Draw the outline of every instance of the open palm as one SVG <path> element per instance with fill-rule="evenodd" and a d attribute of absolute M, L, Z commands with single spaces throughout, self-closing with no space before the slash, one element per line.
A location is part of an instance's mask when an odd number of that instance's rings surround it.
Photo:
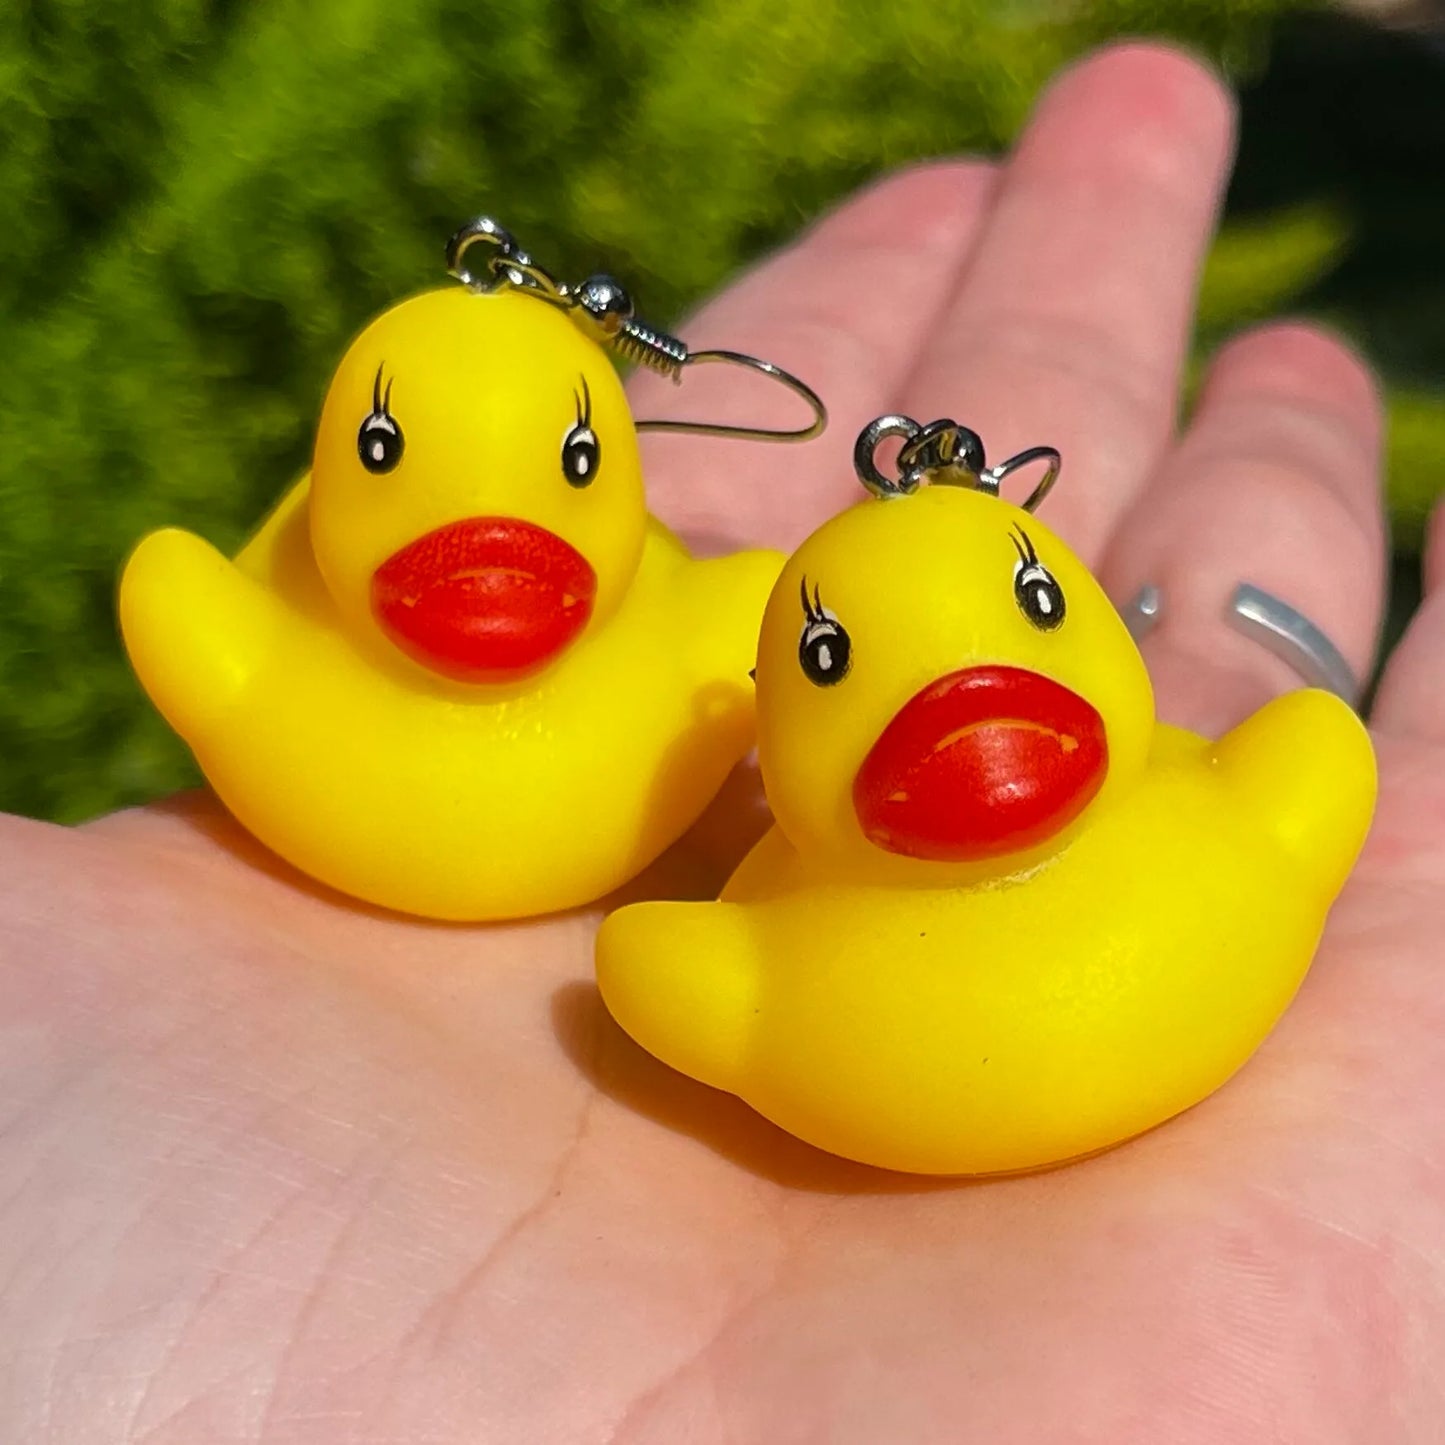
<path fill-rule="evenodd" d="M 643 1055 L 606 1019 L 590 982 L 596 911 L 492 929 L 431 925 L 371 911 L 311 886 L 250 842 L 208 798 L 185 799 L 72 830 L 0 820 L 0 1435 L 30 1445 L 654 1442 L 1378 1442 L 1438 1441 L 1445 1413 L 1432 1362 L 1445 1342 L 1445 1114 L 1436 1097 L 1445 1060 L 1445 588 L 1428 599 L 1389 671 L 1375 712 L 1383 790 L 1376 829 L 1299 1000 L 1253 1062 L 1217 1096 L 1166 1127 L 1096 1160 L 1035 1177 L 989 1182 L 923 1181 L 842 1163 L 783 1136 L 737 1101 L 682 1079 Z M 1059 80 L 1005 168 L 946 161 L 896 176 L 851 202 L 696 318 L 688 340 L 750 349 L 801 372 L 830 400 L 834 430 L 800 450 L 658 439 L 649 458 L 656 509 L 705 546 L 794 542 L 856 494 L 848 455 L 856 428 L 878 412 L 956 416 L 981 433 L 995 458 L 1040 442 L 1060 447 L 1066 470 L 1046 512 L 1123 601 L 1149 581 L 1163 588 L 1167 617 L 1145 645 L 1167 719 L 1218 731 L 1293 679 L 1220 620 L 1235 582 L 1252 580 L 1309 613 L 1364 672 L 1380 625 L 1383 559 L 1376 401 L 1366 372 L 1336 343 L 1300 325 L 1256 330 L 1217 357 L 1188 429 L 1174 413 L 1196 275 L 1228 161 L 1230 107 L 1212 78 L 1172 52 L 1135 45 L 1099 54 Z M 704 896 L 758 822 L 743 784 L 646 882 L 653 891 Z M 648 377 L 634 387 L 640 415 L 683 404 Z"/>

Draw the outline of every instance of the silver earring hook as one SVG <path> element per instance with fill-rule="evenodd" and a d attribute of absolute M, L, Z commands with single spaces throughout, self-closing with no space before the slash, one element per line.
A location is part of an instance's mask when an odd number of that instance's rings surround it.
<path fill-rule="evenodd" d="M 808 440 L 822 433 L 827 424 L 827 409 L 819 396 L 802 380 L 773 363 L 743 353 L 718 349 L 691 351 L 683 340 L 654 328 L 635 316 L 631 294 L 614 278 L 599 273 L 572 287 L 557 281 L 516 244 L 515 238 L 492 218 L 482 216 L 465 223 L 449 240 L 446 255 L 448 272 L 474 292 L 487 293 L 509 288 L 534 296 L 567 312 L 593 340 L 615 351 L 626 360 L 680 383 L 686 366 L 718 362 L 743 367 L 777 380 L 808 404 L 814 416 L 808 425 L 794 429 L 771 429 L 723 423 L 660 419 L 635 421 L 636 430 L 672 431 L 735 438 L 788 442 Z M 475 272 L 465 261 L 468 251 L 479 245 L 486 249 L 483 270 Z"/>
<path fill-rule="evenodd" d="M 962 486 L 998 496 L 1002 482 L 1015 472 L 1040 462 L 1046 463 L 1045 474 L 1021 506 L 1032 513 L 1055 484 L 1062 465 L 1058 450 L 1045 446 L 1032 447 L 990 468 L 986 465 L 983 443 L 974 431 L 946 417 L 924 425 L 900 414 L 889 414 L 876 419 L 861 431 L 854 448 L 854 468 L 862 484 L 877 497 L 893 497 L 912 493 L 923 484 Z M 877 450 L 884 441 L 898 436 L 904 439 L 897 458 L 898 476 L 885 476 L 877 462 Z"/>

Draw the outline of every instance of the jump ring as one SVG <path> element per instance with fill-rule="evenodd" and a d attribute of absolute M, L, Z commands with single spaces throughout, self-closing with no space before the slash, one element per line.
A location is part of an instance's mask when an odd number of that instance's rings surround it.
<path fill-rule="evenodd" d="M 902 437 L 911 442 L 923 429 L 913 419 L 897 414 L 888 414 L 875 419 L 861 431 L 855 443 L 854 456 L 855 471 L 865 487 L 875 495 L 883 498 L 905 495 L 917 488 L 917 480 L 910 487 L 904 476 L 894 479 L 887 478 L 879 469 L 875 459 L 876 448 L 885 440 L 894 437 Z"/>

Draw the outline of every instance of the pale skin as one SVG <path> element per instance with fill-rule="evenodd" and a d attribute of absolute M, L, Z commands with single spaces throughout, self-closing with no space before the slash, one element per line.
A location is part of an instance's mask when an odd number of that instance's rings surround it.
<path fill-rule="evenodd" d="M 0 825 L 0 1435 L 33 1445 L 257 1445 L 818 1442 L 1428 1442 L 1445 1428 L 1437 1362 L 1445 1341 L 1445 990 L 1445 547 L 1435 526 L 1423 607 L 1392 662 L 1373 715 L 1383 785 L 1376 828 L 1299 999 L 1245 1072 L 1195 1111 L 1115 1152 L 1054 1173 L 998 1183 L 932 1183 L 843 1164 L 786 1138 L 738 1103 L 657 1066 L 610 1025 L 590 985 L 596 910 L 499 929 L 431 926 L 373 912 L 314 889 L 249 842 L 202 796 L 65 829 L 12 818 Z M 1133 45 L 1097 55 L 1058 79 L 1007 162 L 940 161 L 882 181 L 721 296 L 684 331 L 693 343 L 749 349 L 798 370 L 831 402 L 834 429 L 806 449 L 656 439 L 647 455 L 653 504 L 665 520 L 712 545 L 793 544 L 855 493 L 848 456 L 858 426 L 880 412 L 957 416 L 983 434 L 993 458 L 1046 441 L 1067 458 L 1049 515 L 1121 602 L 1156 581 L 1170 612 L 1145 647 L 1166 719 L 1219 732 L 1295 679 L 1218 619 L 1236 579 L 1248 578 L 1312 615 L 1363 673 L 1370 666 L 1383 595 L 1379 402 L 1366 368 L 1338 342 L 1301 324 L 1271 324 L 1237 339 L 1214 360 L 1197 414 L 1181 432 L 1175 406 L 1195 282 L 1229 160 L 1231 108 L 1214 78 L 1173 52 Z M 650 895 L 704 896 L 761 824 L 743 777 L 702 827 L 645 881 Z M 635 388 L 639 414 L 696 414 L 702 382 L 686 397 L 649 381 Z"/>

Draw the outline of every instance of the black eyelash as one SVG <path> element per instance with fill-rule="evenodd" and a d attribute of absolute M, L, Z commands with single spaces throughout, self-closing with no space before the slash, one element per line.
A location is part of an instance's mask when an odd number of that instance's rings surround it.
<path fill-rule="evenodd" d="M 811 600 L 809 596 L 807 577 L 801 578 L 800 589 L 801 601 L 806 620 L 810 623 L 819 623 L 827 620 L 821 600 L 819 585 L 815 583 L 813 587 Z"/>
<path fill-rule="evenodd" d="M 1015 526 L 1010 535 L 1021 561 L 1025 566 L 1038 565 L 1038 556 L 1030 539 L 1020 526 Z"/>
<path fill-rule="evenodd" d="M 373 385 L 373 403 L 372 414 L 376 416 L 389 416 L 389 404 L 394 378 L 388 378 L 384 395 L 381 386 L 384 367 L 384 361 L 378 368 Z"/>
<path fill-rule="evenodd" d="M 580 395 L 574 387 L 574 398 L 577 408 L 577 421 L 580 426 L 590 426 L 592 410 L 590 391 L 585 375 L 580 375 L 581 389 Z"/>
<path fill-rule="evenodd" d="M 800 598 L 805 617 L 810 622 L 815 620 L 811 602 L 809 596 L 806 575 L 804 575 L 800 584 Z"/>

